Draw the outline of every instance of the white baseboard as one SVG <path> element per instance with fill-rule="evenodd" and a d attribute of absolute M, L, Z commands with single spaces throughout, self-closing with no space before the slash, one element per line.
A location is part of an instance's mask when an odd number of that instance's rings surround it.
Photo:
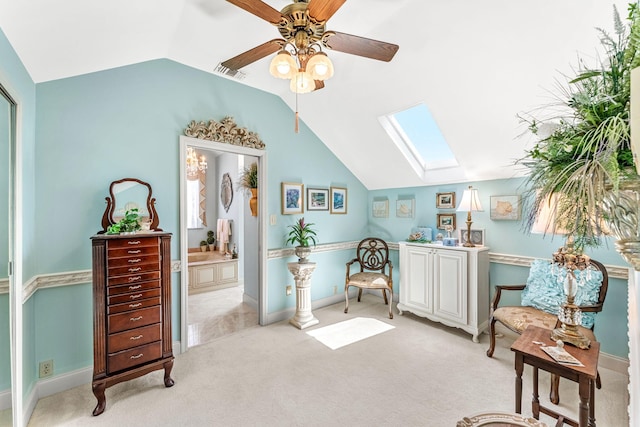
<path fill-rule="evenodd" d="M 8 389 L 8 390 L 0 392 L 0 410 L 3 410 L 8 409 L 12 407 L 12 398 L 11 389 Z"/>
<path fill-rule="evenodd" d="M 623 358 L 613 355 L 605 353 L 600 353 L 599 360 L 599 366 L 629 376 L 629 368 L 630 364 L 628 359 Z"/>

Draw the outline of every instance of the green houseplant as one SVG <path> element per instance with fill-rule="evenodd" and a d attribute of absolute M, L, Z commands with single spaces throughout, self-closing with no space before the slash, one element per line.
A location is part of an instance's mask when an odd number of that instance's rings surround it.
<path fill-rule="evenodd" d="M 206 252 L 207 248 L 207 242 L 206 240 L 202 240 L 199 245 L 200 247 L 201 252 Z"/>
<path fill-rule="evenodd" d="M 207 232 L 207 236 L 206 243 L 207 243 L 209 247 L 209 251 L 214 251 L 215 235 L 213 231 L 214 230 L 210 230 L 208 231 Z"/>
<path fill-rule="evenodd" d="M 631 4 L 629 8 L 628 25 L 623 24 L 614 5 L 614 36 L 599 28 L 600 41 L 605 54 L 596 67 L 588 67 L 580 60 L 576 76 L 561 88 L 557 103 L 536 111 L 548 116 L 541 119 L 529 115 L 522 119 L 540 140 L 517 163 L 527 168 L 525 197 L 526 231 L 530 230 L 544 208 L 549 208 L 555 215 L 554 221 L 546 225 L 546 230 L 554 234 L 565 234 L 575 239 L 575 249 L 581 251 L 587 246 L 598 246 L 602 235 L 607 233 L 607 226 L 616 214 L 611 198 L 625 181 L 637 179 L 630 143 L 630 88 L 631 70 L 640 64 L 640 29 L 637 4 Z M 549 115 L 550 111 L 562 111 Z"/>
<path fill-rule="evenodd" d="M 244 167 L 239 176 L 238 186 L 240 190 L 244 191 L 246 194 L 251 196 L 249 202 L 252 216 L 257 216 L 258 211 L 257 206 L 258 201 L 257 197 L 258 181 L 258 166 L 256 162 L 251 164 L 251 165 Z"/>
<path fill-rule="evenodd" d="M 133 233 L 141 229 L 140 221 L 142 218 L 138 212 L 138 208 L 134 208 L 126 211 L 124 217 L 114 224 L 110 225 L 107 229 L 107 234 Z"/>
<path fill-rule="evenodd" d="M 317 235 L 315 230 L 311 229 L 314 223 L 305 223 L 303 216 L 292 225 L 288 225 L 289 230 L 285 243 L 295 245 L 295 252 L 299 259 L 299 263 L 306 263 L 308 257 L 311 252 L 310 243 L 314 246 L 316 245 L 316 239 Z"/>

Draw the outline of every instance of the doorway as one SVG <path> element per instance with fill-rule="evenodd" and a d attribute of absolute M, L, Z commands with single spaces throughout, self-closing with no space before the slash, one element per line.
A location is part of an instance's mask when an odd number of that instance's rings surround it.
<path fill-rule="evenodd" d="M 232 260 L 229 255 L 214 266 L 189 263 L 189 250 L 192 250 L 192 261 L 201 255 L 193 255 L 194 245 L 193 236 L 190 242 L 187 224 L 187 183 L 186 158 L 187 146 L 206 154 L 208 159 L 223 159 L 224 169 L 234 176 L 242 167 L 243 163 L 257 162 L 260 182 L 265 182 L 266 153 L 261 150 L 181 136 L 180 141 L 180 187 L 181 285 L 181 349 L 184 353 L 191 345 L 198 345 L 244 328 L 264 323 L 264 315 L 266 311 L 266 294 L 264 290 L 266 273 L 265 215 L 263 215 L 267 191 L 261 187 L 258 197 L 258 217 L 251 216 L 247 199 L 235 189 L 236 181 L 232 180 L 234 186 L 232 207 L 235 203 L 235 215 L 222 208 L 218 182 L 223 171 L 213 165 L 207 186 L 211 187 L 207 193 L 219 206 L 208 217 L 206 229 L 216 230 L 217 219 L 231 216 L 233 239 L 226 250 L 231 253 L 235 243 L 239 258 Z M 234 260 L 237 265 L 237 283 L 228 283 L 220 289 L 213 288 L 202 292 L 190 292 L 189 287 L 193 288 L 196 267 L 202 267 L 205 278 L 221 275 L 218 266 L 228 272 L 233 271 Z M 207 252 L 217 258 L 224 257 L 225 251 L 213 254 Z M 235 172 L 229 159 L 235 160 Z"/>

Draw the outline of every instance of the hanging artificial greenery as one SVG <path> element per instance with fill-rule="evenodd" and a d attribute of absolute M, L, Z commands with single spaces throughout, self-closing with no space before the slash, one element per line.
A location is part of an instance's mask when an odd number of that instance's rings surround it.
<path fill-rule="evenodd" d="M 586 246 L 599 246 L 610 214 L 603 207 L 603 202 L 610 193 L 617 191 L 621 180 L 637 177 L 630 145 L 630 90 L 631 70 L 640 64 L 640 20 L 637 4 L 630 4 L 627 24 L 623 23 L 614 5 L 614 36 L 602 29 L 597 29 L 605 55 L 595 67 L 587 67 L 583 60 L 579 61 L 577 75 L 559 90 L 558 103 L 541 108 L 539 112 L 563 111 L 541 120 L 535 118 L 530 114 L 525 118 L 521 117 L 531 131 L 541 139 L 516 163 L 525 167 L 528 171 L 525 194 L 526 230 L 530 230 L 545 204 L 555 213 L 555 222 L 547 224 L 547 231 L 553 234 L 565 234 L 575 239 L 575 248 L 580 251 Z M 541 129 L 552 129 L 551 133 L 543 136 Z"/>

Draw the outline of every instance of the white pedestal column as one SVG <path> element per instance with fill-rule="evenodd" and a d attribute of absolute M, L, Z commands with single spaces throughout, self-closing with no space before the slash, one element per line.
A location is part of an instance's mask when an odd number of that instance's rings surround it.
<path fill-rule="evenodd" d="M 311 303 L 310 286 L 311 276 L 316 267 L 316 263 L 303 263 L 293 262 L 288 264 L 289 271 L 293 274 L 296 286 L 296 312 L 293 318 L 290 319 L 290 323 L 300 329 L 303 329 L 319 323 L 319 320 L 313 316 L 311 308 Z"/>

